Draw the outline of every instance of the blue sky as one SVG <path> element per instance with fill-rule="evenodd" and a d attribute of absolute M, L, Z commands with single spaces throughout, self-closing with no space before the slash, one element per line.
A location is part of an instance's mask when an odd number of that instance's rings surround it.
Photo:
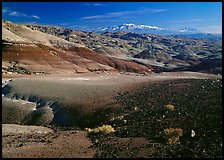
<path fill-rule="evenodd" d="M 25 22 L 30 23 L 36 23 L 46 25 L 50 25 L 59 26 L 64 28 L 68 28 L 84 30 L 93 29 L 100 27 L 105 27 L 124 24 L 125 23 L 129 23 L 151 25 L 169 29 L 179 29 L 185 27 L 192 27 L 204 32 L 217 33 L 222 33 L 222 2 L 63 2 L 2 2 L 2 15 L 3 19 L 9 20 L 15 23 Z"/>

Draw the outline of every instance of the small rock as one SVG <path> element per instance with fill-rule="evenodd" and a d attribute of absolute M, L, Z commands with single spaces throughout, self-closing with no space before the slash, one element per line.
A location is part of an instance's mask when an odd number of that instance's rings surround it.
<path fill-rule="evenodd" d="M 194 137 L 196 134 L 194 130 L 191 130 L 191 137 Z"/>

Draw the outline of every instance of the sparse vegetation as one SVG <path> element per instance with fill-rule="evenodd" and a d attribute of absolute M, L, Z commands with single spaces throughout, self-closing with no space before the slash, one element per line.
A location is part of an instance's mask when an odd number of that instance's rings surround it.
<path fill-rule="evenodd" d="M 115 132 L 115 129 L 110 125 L 103 125 L 103 126 L 92 129 L 90 128 L 85 128 L 86 131 L 88 131 L 88 133 L 98 133 L 109 134 Z"/>
<path fill-rule="evenodd" d="M 31 73 L 32 72 L 22 67 L 18 66 L 18 63 L 16 62 L 10 62 L 10 64 L 9 62 L 10 66 L 4 67 L 2 67 L 2 73 L 9 74 L 7 73 L 16 74 L 26 74 L 30 75 Z"/>
<path fill-rule="evenodd" d="M 171 104 L 167 104 L 169 105 L 165 105 L 165 108 L 172 111 L 175 109 L 175 106 Z"/>
<path fill-rule="evenodd" d="M 124 107 L 123 112 L 127 112 L 131 113 L 124 118 L 129 123 L 121 123 L 121 120 L 117 120 L 105 122 L 106 123 L 116 127 L 115 137 L 128 140 L 125 142 L 118 142 L 113 145 L 110 135 L 105 135 L 103 138 L 96 135 L 89 135 L 93 142 L 98 139 L 98 143 L 94 145 L 100 148 L 100 150 L 95 157 L 113 158 L 118 157 L 138 157 L 144 153 L 144 157 L 157 158 L 194 158 L 198 157 L 203 158 L 209 158 L 222 157 L 222 129 L 221 125 L 222 121 L 222 103 L 221 80 L 190 80 L 185 79 L 183 80 L 165 81 L 161 83 L 150 84 L 138 89 L 134 92 L 126 92 L 117 97 L 119 101 Z M 147 145 L 139 144 L 134 146 L 129 144 L 135 139 L 140 137 L 142 137 L 148 140 L 144 140 Z M 168 103 L 171 107 L 172 112 L 161 106 L 166 106 Z M 139 109 L 136 111 L 132 112 L 137 105 Z M 174 105 L 179 106 L 172 110 Z M 204 85 L 204 89 L 200 87 Z"/>
<path fill-rule="evenodd" d="M 177 144 L 181 143 L 179 141 L 179 137 L 182 136 L 183 136 L 183 129 L 181 128 L 168 128 L 164 129 L 164 130 L 166 137 L 167 135 L 168 141 L 167 143 L 170 144 Z"/>

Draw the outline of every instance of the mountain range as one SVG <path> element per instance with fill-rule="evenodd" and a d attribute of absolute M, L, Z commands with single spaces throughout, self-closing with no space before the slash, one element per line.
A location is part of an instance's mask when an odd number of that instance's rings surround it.
<path fill-rule="evenodd" d="M 170 29 L 162 28 L 157 26 L 143 25 L 144 24 L 138 25 L 130 23 L 124 23 L 124 24 L 117 26 L 112 26 L 104 28 L 99 28 L 91 31 L 94 32 L 100 33 L 111 32 L 117 32 L 122 31 L 138 33 L 146 33 L 164 35 L 175 35 L 182 36 L 182 35 L 194 38 L 220 38 L 222 37 L 221 34 L 217 34 L 205 33 L 196 29 L 197 28 L 187 27 L 186 27 L 174 30 L 175 29 Z"/>
<path fill-rule="evenodd" d="M 199 71 L 213 73 L 218 73 L 222 74 L 222 41 L 219 39 L 198 39 L 186 37 L 182 37 L 167 35 L 143 34 L 125 31 L 111 32 L 105 32 L 100 34 L 93 32 L 88 32 L 53 26 L 46 26 L 35 24 L 17 24 L 4 20 L 2 22 L 2 72 L 6 74 L 10 73 L 25 74 L 33 74 L 70 73 L 103 72 L 125 72 L 146 73 L 166 71 L 187 70 Z M 148 27 L 150 29 L 163 30 L 155 27 Z"/>
<path fill-rule="evenodd" d="M 98 32 L 114 32 L 123 31 L 139 33 L 143 33 L 160 34 L 186 34 L 201 33 L 201 32 L 194 28 L 187 27 L 179 29 L 180 30 L 175 30 L 163 28 L 155 26 L 146 25 L 140 24 L 142 25 L 138 25 L 130 23 L 124 23 L 124 24 L 117 26 L 108 27 L 104 28 L 99 28 L 96 30 L 93 31 Z"/>

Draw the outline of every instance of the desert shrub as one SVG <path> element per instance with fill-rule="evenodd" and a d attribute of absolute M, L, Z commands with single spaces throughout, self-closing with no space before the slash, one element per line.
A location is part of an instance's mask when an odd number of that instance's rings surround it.
<path fill-rule="evenodd" d="M 175 109 L 175 106 L 171 104 L 167 104 L 169 105 L 165 105 L 165 108 L 172 111 Z"/>
<path fill-rule="evenodd" d="M 183 129 L 181 128 L 167 128 L 165 129 L 164 130 L 165 134 L 167 139 L 168 139 L 168 142 L 166 143 L 171 144 L 177 144 L 181 143 L 179 141 L 179 137 L 183 135 Z"/>
<path fill-rule="evenodd" d="M 122 120 L 124 117 L 122 114 L 121 116 L 113 117 L 109 120 L 111 121 L 118 120 Z"/>
<path fill-rule="evenodd" d="M 89 133 L 100 133 L 98 132 L 105 134 L 107 134 L 115 132 L 115 129 L 110 125 L 103 125 L 103 126 L 92 129 L 90 128 L 85 128 L 85 130 Z"/>

